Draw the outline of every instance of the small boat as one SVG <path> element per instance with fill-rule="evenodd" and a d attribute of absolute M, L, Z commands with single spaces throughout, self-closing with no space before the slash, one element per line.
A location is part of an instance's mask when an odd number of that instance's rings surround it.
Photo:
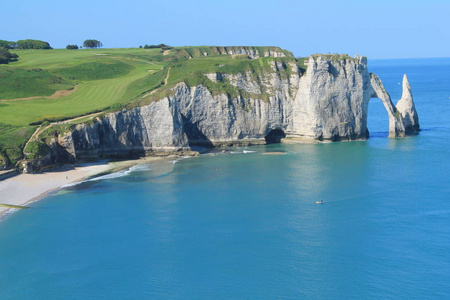
<path fill-rule="evenodd" d="M 322 204 L 325 202 L 322 200 L 318 201 L 316 201 L 316 204 Z"/>

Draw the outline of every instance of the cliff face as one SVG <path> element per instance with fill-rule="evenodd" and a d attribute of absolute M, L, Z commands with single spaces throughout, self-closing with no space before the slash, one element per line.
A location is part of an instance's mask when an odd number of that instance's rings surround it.
<path fill-rule="evenodd" d="M 181 81 L 173 89 L 172 95 L 144 106 L 108 114 L 92 124 L 79 124 L 69 132 L 56 138 L 58 147 L 65 149 L 67 155 L 73 159 L 115 156 L 123 157 L 132 154 L 142 155 L 159 152 L 188 151 L 192 145 L 205 145 L 209 146 L 240 143 L 261 143 L 284 140 L 288 141 L 313 140 L 351 140 L 368 138 L 367 121 L 368 105 L 371 98 L 381 98 L 389 116 L 389 135 L 394 138 L 419 131 L 418 118 L 406 75 L 403 82 L 403 96 L 395 107 L 380 80 L 376 75 L 368 73 L 366 57 L 358 57 L 351 59 L 330 59 L 324 56 L 317 56 L 308 58 L 306 73 L 302 74 L 303 66 L 292 63 L 271 62 L 271 72 L 256 74 L 250 72 L 234 74 L 218 73 L 203 74 L 210 80 L 225 82 L 250 95 L 257 95 L 249 97 L 240 96 L 232 97 L 225 93 L 212 93 L 204 85 L 188 86 Z"/>
<path fill-rule="evenodd" d="M 292 53 L 282 49 L 278 47 L 266 47 L 244 46 L 203 46 L 201 47 L 192 47 L 182 48 L 171 50 L 176 52 L 183 57 L 188 59 L 196 57 L 206 56 L 213 55 L 245 55 L 252 59 L 256 59 L 262 57 L 282 57 L 293 56 Z"/>
<path fill-rule="evenodd" d="M 323 55 L 315 59 L 311 56 L 307 62 L 308 66 L 305 76 L 301 77 L 297 93 L 294 102 L 294 110 L 293 131 L 289 134 L 299 137 L 323 140 L 359 139 L 368 137 L 367 124 L 367 108 L 371 96 L 370 81 L 370 75 L 367 69 L 367 61 L 365 57 L 359 57 L 355 59 L 335 60 L 327 60 Z"/>
<path fill-rule="evenodd" d="M 166 98 L 146 106 L 109 114 L 90 125 L 80 124 L 67 134 L 59 138 L 59 143 L 75 158 L 122 157 L 132 155 L 142 155 L 149 152 L 156 151 L 162 152 L 167 151 L 176 151 L 184 149 L 188 149 L 187 137 L 183 129 L 183 121 L 177 105 L 171 98 Z"/>

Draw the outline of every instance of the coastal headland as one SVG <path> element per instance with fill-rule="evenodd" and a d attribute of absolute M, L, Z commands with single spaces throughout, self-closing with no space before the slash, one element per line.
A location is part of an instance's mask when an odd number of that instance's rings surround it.
<path fill-rule="evenodd" d="M 213 147 L 254 144 L 319 142 L 368 139 L 369 135 L 367 127 L 368 103 L 374 97 L 382 101 L 389 119 L 389 137 L 403 137 L 420 131 L 419 121 L 407 75 L 403 79 L 403 95 L 395 106 L 379 77 L 369 71 L 366 57 L 335 54 L 318 54 L 296 59 L 291 52 L 277 47 L 255 47 L 239 46 L 227 47 L 205 46 L 146 49 L 18 50 L 19 60 L 1 67 L 0 112 L 0 168 L 7 169 L 15 168 L 26 174 L 66 164 L 75 164 L 83 160 L 124 159 L 149 156 L 194 155 L 196 147 Z M 21 88 L 17 88 L 17 83 L 28 82 Z"/>

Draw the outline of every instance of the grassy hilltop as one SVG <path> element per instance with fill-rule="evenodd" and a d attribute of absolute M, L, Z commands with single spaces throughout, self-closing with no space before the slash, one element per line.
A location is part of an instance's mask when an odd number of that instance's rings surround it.
<path fill-rule="evenodd" d="M 72 50 L 61 49 L 41 50 L 14 50 L 19 56 L 19 60 L 8 65 L 0 65 L 0 168 L 6 164 L 11 166 L 24 158 L 32 159 L 40 147 L 39 142 L 52 134 L 56 130 L 64 130 L 76 123 L 88 121 L 93 113 L 104 113 L 124 108 L 146 104 L 163 96 L 169 88 L 182 81 L 190 85 L 204 84 L 213 92 L 227 93 L 235 97 L 240 91 L 225 82 L 215 83 L 206 79 L 205 73 L 217 72 L 228 73 L 257 72 L 270 71 L 269 62 L 273 60 L 288 62 L 297 61 L 290 52 L 274 47 L 206 47 L 181 47 L 168 50 L 131 48 L 125 49 L 94 49 Z M 258 50 L 261 54 L 267 51 L 276 51 L 287 56 L 278 58 L 266 57 L 251 60 L 245 55 L 224 55 L 225 52 L 236 51 L 243 48 L 249 50 Z M 69 120 L 62 124 L 49 124 L 64 120 Z M 25 145 L 33 134 L 33 138 L 24 150 Z"/>

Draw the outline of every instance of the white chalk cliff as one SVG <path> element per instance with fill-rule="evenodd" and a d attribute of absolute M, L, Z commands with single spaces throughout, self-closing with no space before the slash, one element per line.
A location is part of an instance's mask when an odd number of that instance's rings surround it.
<path fill-rule="evenodd" d="M 93 123 L 76 125 L 70 132 L 57 137 L 54 142 L 58 145 L 58 153 L 64 152 L 73 160 L 90 157 L 126 156 L 135 153 L 140 155 L 145 154 L 190 150 L 193 145 L 231 145 L 239 143 L 250 144 L 277 141 L 295 142 L 309 140 L 317 141 L 332 140 L 330 141 L 365 139 L 369 137 L 367 126 L 368 105 L 371 98 L 379 98 L 383 103 L 389 117 L 389 137 L 400 137 L 417 132 L 419 128 L 418 118 L 407 77 L 403 77 L 403 94 L 396 107 L 392 102 L 380 79 L 375 75 L 368 72 L 366 57 L 334 59 L 321 55 L 312 56 L 305 62 L 307 66 L 273 61 L 271 65 L 272 71 L 260 74 L 249 72 L 235 74 L 213 73 L 203 74 L 213 82 L 227 82 L 249 96 L 239 96 L 233 97 L 225 93 L 212 93 L 205 85 L 187 86 L 183 81 L 174 86 L 171 95 L 147 105 L 107 114 Z M 302 72 L 306 66 L 306 73 Z"/>

